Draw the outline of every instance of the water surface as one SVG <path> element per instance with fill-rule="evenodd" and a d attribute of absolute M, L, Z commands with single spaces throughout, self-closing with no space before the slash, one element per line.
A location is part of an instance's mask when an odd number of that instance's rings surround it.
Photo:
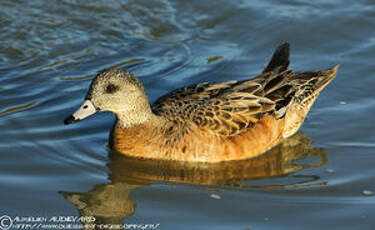
<path fill-rule="evenodd" d="M 158 229 L 368 229 L 374 224 L 375 196 L 363 196 L 363 190 L 374 191 L 375 127 L 374 55 L 375 51 L 375 5 L 373 1 L 315 1 L 311 3 L 297 0 L 283 1 L 92 1 L 17 1 L 0 2 L 0 216 L 95 216 L 98 223 L 159 224 Z M 151 102 L 173 89 L 203 81 L 245 80 L 258 74 L 268 61 L 275 47 L 286 41 L 291 42 L 291 67 L 297 71 L 322 69 L 341 64 L 337 78 L 323 91 L 308 116 L 299 134 L 260 158 L 244 161 L 213 166 L 201 164 L 168 164 L 164 162 L 137 161 L 116 155 L 107 148 L 109 132 L 115 116 L 104 112 L 72 126 L 63 126 L 62 120 L 79 106 L 95 73 L 101 69 L 114 66 L 129 70 L 143 81 Z"/>

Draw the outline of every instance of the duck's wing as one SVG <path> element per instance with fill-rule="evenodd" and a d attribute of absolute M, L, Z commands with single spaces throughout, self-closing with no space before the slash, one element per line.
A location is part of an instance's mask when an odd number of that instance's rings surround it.
<path fill-rule="evenodd" d="M 198 108 L 205 104 L 212 99 L 217 97 L 237 83 L 237 81 L 228 81 L 230 82 L 217 83 L 213 83 L 205 82 L 178 89 L 171 92 L 159 98 L 153 103 L 152 108 L 153 112 L 158 115 L 164 115 L 168 117 L 172 117 L 172 116 L 189 114 Z"/>
<path fill-rule="evenodd" d="M 197 125 L 209 128 L 218 134 L 226 136 L 235 135 L 244 131 L 259 121 L 266 114 L 275 114 L 275 118 L 279 119 L 283 117 L 289 104 L 293 97 L 293 87 L 288 84 L 287 77 L 292 70 L 288 70 L 280 73 L 265 73 L 252 80 L 240 82 L 218 96 L 207 101 L 201 106 L 196 109 L 190 117 Z"/>
<path fill-rule="evenodd" d="M 198 126 L 213 131 L 219 135 L 229 136 L 237 134 L 247 129 L 257 122 L 266 113 L 275 113 L 280 110 L 281 104 L 286 104 L 289 102 L 283 102 L 283 96 L 287 95 L 289 88 L 282 88 L 283 83 L 282 76 L 286 71 L 274 77 L 270 80 L 270 72 L 261 77 L 257 77 L 256 79 L 238 82 L 234 81 L 219 83 L 203 83 L 176 90 L 158 99 L 152 106 L 153 112 L 158 115 L 162 115 L 168 119 L 179 122 L 185 123 L 189 121 L 194 123 Z M 267 93 L 273 96 L 268 97 Z"/>
<path fill-rule="evenodd" d="M 264 114 L 281 112 L 282 117 L 283 109 L 291 100 L 292 87 L 287 84 L 287 77 L 292 71 L 288 70 L 289 58 L 289 45 L 286 43 L 277 48 L 270 62 L 260 75 L 251 80 L 239 81 L 231 81 L 220 83 L 202 83 L 176 90 L 160 98 L 152 105 L 152 109 L 155 114 L 163 116 L 171 120 L 183 122 L 190 121 L 203 128 L 211 130 L 219 135 L 229 136 L 237 134 L 245 130 L 260 120 Z"/>

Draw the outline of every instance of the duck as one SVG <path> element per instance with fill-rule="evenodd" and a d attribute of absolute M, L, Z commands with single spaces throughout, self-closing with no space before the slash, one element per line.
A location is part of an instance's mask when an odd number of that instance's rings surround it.
<path fill-rule="evenodd" d="M 109 143 L 111 148 L 116 152 L 131 157 L 160 160 L 216 163 L 226 161 L 240 160 L 256 157 L 266 152 L 277 145 L 280 141 L 293 135 L 298 131 L 317 97 L 324 88 L 335 78 L 339 65 L 320 71 L 294 72 L 289 66 L 290 43 L 284 43 L 277 47 L 268 63 L 261 73 L 251 79 L 220 82 L 204 82 L 177 89 L 157 99 L 154 103 L 150 104 L 143 83 L 132 74 L 124 69 L 110 68 L 99 71 L 91 83 L 87 94 L 81 106 L 63 122 L 68 125 L 84 119 L 98 112 L 109 111 L 115 114 L 116 120 L 111 132 Z"/>

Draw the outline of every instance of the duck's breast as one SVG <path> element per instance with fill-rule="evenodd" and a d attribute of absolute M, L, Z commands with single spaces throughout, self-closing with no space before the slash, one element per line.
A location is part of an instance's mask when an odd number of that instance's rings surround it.
<path fill-rule="evenodd" d="M 261 154 L 276 145 L 282 138 L 284 127 L 284 119 L 278 119 L 273 115 L 266 115 L 254 125 L 245 131 L 239 134 L 231 136 L 220 136 L 210 130 L 203 129 L 197 126 L 192 126 L 186 134 L 177 139 L 167 136 L 163 132 L 147 127 L 137 127 L 122 129 L 120 128 L 114 129 L 112 135 L 113 149 L 126 155 L 137 157 L 170 160 L 195 161 L 204 162 L 216 162 L 232 160 L 237 160 L 255 157 Z"/>

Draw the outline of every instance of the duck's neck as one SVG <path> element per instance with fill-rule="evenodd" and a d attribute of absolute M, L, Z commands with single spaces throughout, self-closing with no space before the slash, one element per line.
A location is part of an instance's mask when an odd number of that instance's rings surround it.
<path fill-rule="evenodd" d="M 154 149 L 158 153 L 160 145 L 166 141 L 164 136 L 165 130 L 169 123 L 164 117 L 155 115 L 151 113 L 141 124 L 137 118 L 137 122 L 130 123 L 128 119 L 126 125 L 124 125 L 124 119 L 120 120 L 118 116 L 116 123 L 113 128 L 111 133 L 110 140 L 110 144 L 111 148 L 118 152 L 124 153 L 130 156 L 139 157 L 144 157 L 145 153 L 147 156 L 146 149 Z"/>
<path fill-rule="evenodd" d="M 116 123 L 116 127 L 123 128 L 128 128 L 146 123 L 147 123 L 155 119 L 156 115 L 153 114 L 150 107 L 146 107 L 146 108 L 139 109 L 135 108 L 133 110 L 116 112 L 115 114 L 117 118 Z"/>

